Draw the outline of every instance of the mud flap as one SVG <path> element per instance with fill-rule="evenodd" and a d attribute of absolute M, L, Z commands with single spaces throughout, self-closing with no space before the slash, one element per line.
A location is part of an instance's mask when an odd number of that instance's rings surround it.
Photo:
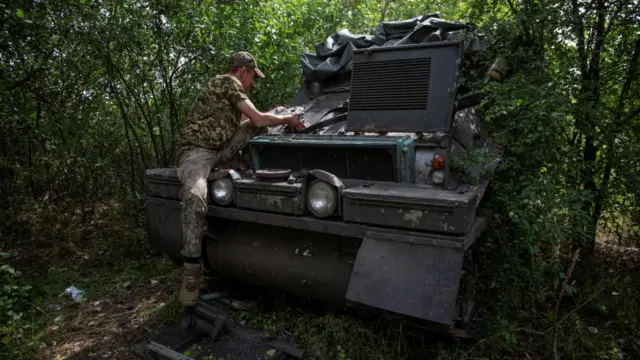
<path fill-rule="evenodd" d="M 464 247 L 454 241 L 432 240 L 427 237 L 416 237 L 389 233 L 367 232 L 364 237 L 353 268 L 346 295 L 347 300 L 422 319 L 451 326 L 453 324 L 464 256 Z"/>

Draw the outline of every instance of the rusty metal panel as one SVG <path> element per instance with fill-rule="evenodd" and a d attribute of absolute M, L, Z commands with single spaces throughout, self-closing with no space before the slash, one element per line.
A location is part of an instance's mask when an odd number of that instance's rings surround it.
<path fill-rule="evenodd" d="M 375 185 L 367 186 L 357 186 L 343 190 L 343 220 L 351 222 L 402 228 L 421 231 L 430 231 L 455 234 L 465 234 L 472 230 L 475 219 L 477 194 L 473 192 L 460 193 L 419 185 L 409 186 L 401 184 L 387 185 Z"/>
<path fill-rule="evenodd" d="M 247 179 L 234 181 L 235 195 L 235 203 L 237 207 L 255 210 L 289 214 L 294 215 L 302 215 L 304 212 L 304 199 L 302 195 L 302 184 L 298 183 L 290 184 L 286 182 L 265 182 Z"/>
<path fill-rule="evenodd" d="M 380 238 L 374 233 L 367 233 L 362 242 L 351 275 L 346 295 L 347 300 L 414 317 L 447 325 L 453 324 L 464 255 L 464 250 L 448 247 L 428 245 Z"/>

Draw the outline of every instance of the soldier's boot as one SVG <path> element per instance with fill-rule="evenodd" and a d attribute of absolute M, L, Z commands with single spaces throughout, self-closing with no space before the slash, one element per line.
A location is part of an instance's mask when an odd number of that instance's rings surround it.
<path fill-rule="evenodd" d="M 181 285 L 179 295 L 179 301 L 184 306 L 193 306 L 197 304 L 200 293 L 200 283 L 202 272 L 201 263 L 189 263 L 185 262 L 183 268 Z"/>

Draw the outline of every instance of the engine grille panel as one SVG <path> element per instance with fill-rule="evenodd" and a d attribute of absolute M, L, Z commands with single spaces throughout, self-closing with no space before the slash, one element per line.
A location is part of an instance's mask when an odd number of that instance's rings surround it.
<path fill-rule="evenodd" d="M 353 80 L 351 86 L 350 111 L 381 110 L 426 110 L 429 91 L 429 83 L 431 68 L 431 58 L 419 58 L 417 59 L 410 59 L 390 60 L 366 63 L 354 63 L 353 74 Z"/>
<path fill-rule="evenodd" d="M 454 104 L 457 88 L 458 69 L 463 51 L 462 43 L 458 41 L 443 42 L 354 50 L 353 66 L 346 131 L 383 132 L 422 132 L 427 133 L 440 131 L 449 132 L 453 120 Z"/>

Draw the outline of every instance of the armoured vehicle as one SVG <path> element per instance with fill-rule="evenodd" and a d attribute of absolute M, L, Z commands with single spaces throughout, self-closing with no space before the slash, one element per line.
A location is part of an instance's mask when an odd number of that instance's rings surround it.
<path fill-rule="evenodd" d="M 296 133 L 280 126 L 250 140 L 243 154 L 250 164 L 248 168 L 222 166 L 211 173 L 207 233 L 203 242 L 206 266 L 232 278 L 325 301 L 388 311 L 450 327 L 464 326 L 473 305 L 464 290 L 465 279 L 473 264 L 472 247 L 487 225 L 487 217 L 482 215 L 481 206 L 490 177 L 499 161 L 482 129 L 481 118 L 472 105 L 479 103 L 477 92 L 471 91 L 464 77 L 466 61 L 482 48 L 482 41 L 471 26 L 442 19 L 435 13 L 407 20 L 381 23 L 373 35 L 355 35 L 345 30 L 335 33 L 316 47 L 316 54 L 306 53 L 301 56 L 304 81 L 287 111 L 303 111 L 307 129 Z M 150 242 L 157 249 L 179 262 L 181 246 L 180 185 L 174 167 L 147 170 L 147 229 Z"/>

